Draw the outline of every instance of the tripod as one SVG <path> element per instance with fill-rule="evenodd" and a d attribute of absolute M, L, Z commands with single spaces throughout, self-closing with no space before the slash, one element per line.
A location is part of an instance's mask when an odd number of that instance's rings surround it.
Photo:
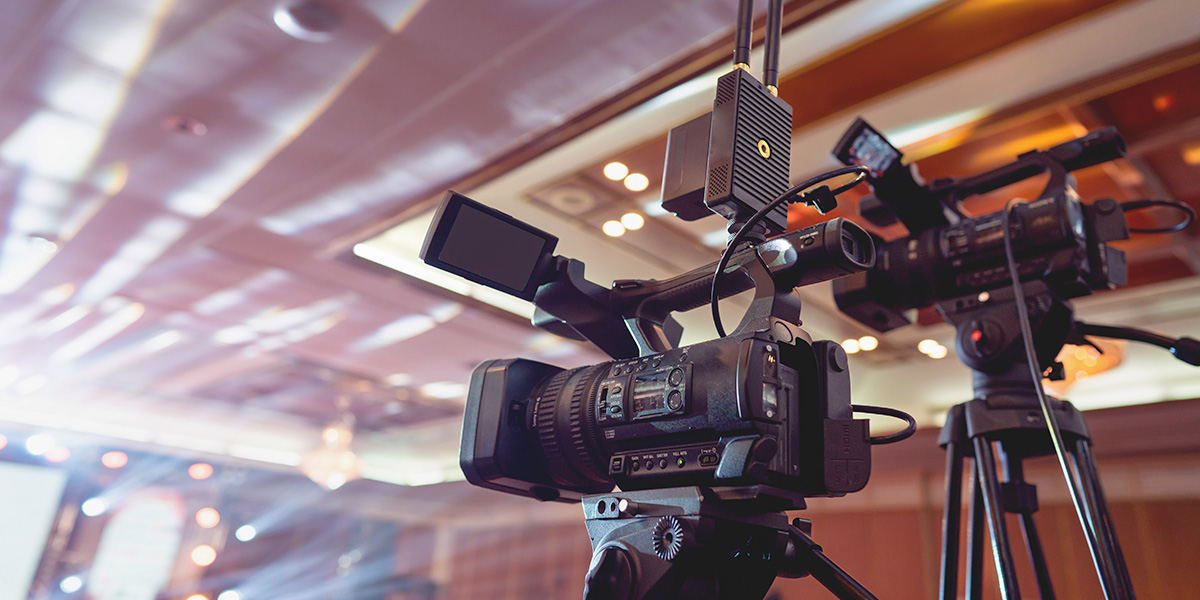
<path fill-rule="evenodd" d="M 938 306 L 944 317 L 957 327 L 959 355 L 973 370 L 975 399 L 951 408 L 938 440 L 947 453 L 946 491 L 941 564 L 941 600 L 951 600 L 957 597 L 963 458 L 973 459 L 972 493 L 969 508 L 966 598 L 981 598 L 983 563 L 983 526 L 987 519 L 1001 594 L 1005 600 L 1021 599 L 1006 521 L 1005 512 L 1020 514 L 1021 527 L 1041 598 L 1055 598 L 1034 516 L 1038 508 L 1036 487 L 1024 480 L 1023 460 L 1056 453 L 1027 363 L 1016 320 L 1012 295 L 1001 292 Z M 1099 481 L 1088 431 L 1081 413 L 1068 402 L 1050 399 L 1050 417 L 1057 422 L 1077 485 L 1076 506 L 1106 599 L 1134 599 L 1134 592 Z M 1070 333 L 1073 320 L 1071 307 L 1038 284 L 1027 298 L 1039 365 L 1051 363 Z M 1004 478 L 1000 480 L 993 445 L 997 446 Z"/>
<path fill-rule="evenodd" d="M 803 498 L 782 490 L 765 486 L 704 488 L 692 486 L 594 495 L 583 497 L 586 524 L 593 547 L 593 558 L 587 575 L 584 600 L 627 600 L 681 598 L 704 600 L 750 600 L 763 598 L 776 576 L 795 578 L 810 574 L 842 600 L 875 600 L 875 596 L 824 555 L 810 537 L 811 523 L 798 518 L 790 525 L 783 510 L 804 507 Z"/>

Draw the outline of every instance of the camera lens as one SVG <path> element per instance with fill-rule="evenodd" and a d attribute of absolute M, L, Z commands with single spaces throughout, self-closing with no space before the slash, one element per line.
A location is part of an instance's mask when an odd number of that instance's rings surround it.
<path fill-rule="evenodd" d="M 611 482 L 604 467 L 608 461 L 602 447 L 600 428 L 596 424 L 595 406 L 600 376 L 609 368 L 610 362 L 561 372 L 549 378 L 537 393 L 533 405 L 533 423 L 548 467 L 547 471 L 558 484 L 569 488 L 582 486 L 588 487 Z"/>

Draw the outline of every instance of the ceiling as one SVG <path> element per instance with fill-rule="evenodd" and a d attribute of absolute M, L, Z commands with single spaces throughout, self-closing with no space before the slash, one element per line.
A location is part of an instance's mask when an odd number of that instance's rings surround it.
<path fill-rule="evenodd" d="M 559 253 L 585 261 L 589 279 L 663 278 L 716 259 L 722 223 L 713 218 L 687 224 L 655 210 L 667 130 L 707 110 L 732 37 L 733 0 L 618 1 L 342 0 L 286 4 L 257 0 L 194 3 L 102 0 L 33 3 L 7 0 L 0 38 L 0 199 L 5 218 L 0 233 L 0 428 L 47 430 L 169 452 L 189 452 L 292 469 L 320 443 L 324 425 L 353 414 L 364 477 L 408 485 L 457 479 L 456 450 L 466 379 L 482 359 L 523 356 L 565 366 L 604 361 L 597 350 L 538 331 L 485 296 L 467 297 L 363 259 L 365 246 L 389 254 L 393 267 L 411 267 L 435 199 L 451 187 L 560 236 Z M 905 147 L 927 176 L 970 175 L 1110 123 L 1129 141 L 1130 159 L 1077 174 L 1084 198 L 1168 197 L 1200 207 L 1200 8 L 1187 0 L 1056 2 L 977 0 L 788 2 L 780 94 L 796 108 L 792 179 L 832 167 L 827 151 L 858 113 Z M 1088 320 L 1147 327 L 1173 335 L 1200 336 L 1200 251 L 1194 226 L 1184 232 L 1129 241 L 1132 287 L 1079 300 Z M 895 405 L 931 425 L 969 392 L 969 372 L 954 360 L 931 360 L 914 349 L 921 338 L 951 342 L 950 329 L 929 319 L 881 337 L 880 350 L 854 356 L 856 402 Z M 1121 368 L 1073 387 L 1067 395 L 1085 407 L 1200 397 L 1200 376 L 1158 350 L 1130 347 Z M 836 311 L 826 285 L 803 290 L 805 325 L 815 336 L 843 340 L 870 332 Z M 632 193 L 600 172 L 613 159 L 649 176 L 648 190 Z M 647 214 L 647 226 L 615 239 L 601 233 L 598 225 L 631 210 Z M 971 211 L 994 211 L 1010 196 L 1037 194 L 1028 187 L 971 201 Z M 713 335 L 702 315 L 683 315 L 691 342 Z M 838 214 L 852 218 L 857 196 L 847 195 Z M 800 209 L 790 216 L 797 225 L 817 220 Z M 1167 212 L 1138 216 L 1170 222 Z M 303 24 L 296 38 L 282 28 Z"/>

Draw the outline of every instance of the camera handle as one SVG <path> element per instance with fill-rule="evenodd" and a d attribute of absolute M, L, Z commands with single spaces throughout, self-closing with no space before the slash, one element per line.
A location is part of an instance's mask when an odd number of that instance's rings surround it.
<path fill-rule="evenodd" d="M 593 544 L 593 559 L 586 578 L 584 600 L 639 600 L 653 598 L 693 598 L 699 600 L 752 600 L 764 597 L 776 576 L 796 578 L 811 574 L 840 599 L 873 600 L 874 596 L 821 552 L 821 548 L 810 537 L 812 523 L 798 518 L 790 525 L 782 508 L 803 505 L 803 498 L 785 490 L 764 486 L 703 488 L 694 486 L 592 495 L 583 497 L 586 525 Z"/>

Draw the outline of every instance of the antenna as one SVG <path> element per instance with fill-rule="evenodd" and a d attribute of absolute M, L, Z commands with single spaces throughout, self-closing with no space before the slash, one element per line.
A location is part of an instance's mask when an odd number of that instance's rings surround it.
<path fill-rule="evenodd" d="M 749 72 L 753 25 L 753 0 L 739 0 L 735 38 L 734 66 Z"/>
<path fill-rule="evenodd" d="M 769 0 L 766 24 L 764 56 L 763 83 L 772 95 L 778 96 L 778 73 L 782 22 L 783 0 Z"/>

